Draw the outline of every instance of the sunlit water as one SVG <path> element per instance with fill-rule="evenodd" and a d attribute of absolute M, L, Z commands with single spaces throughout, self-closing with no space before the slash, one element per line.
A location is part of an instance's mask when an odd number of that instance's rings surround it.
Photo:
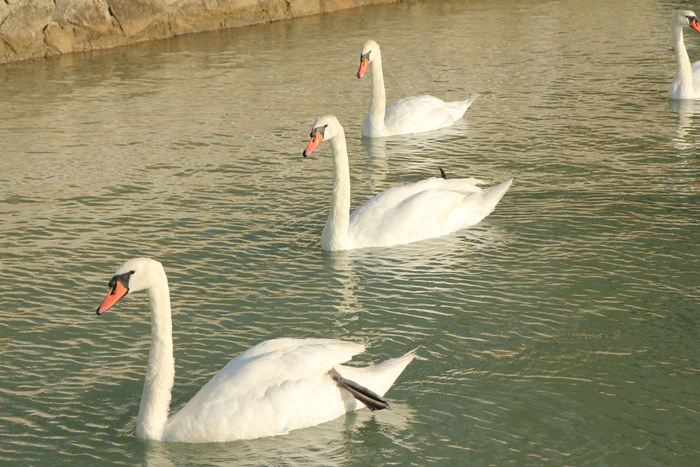
<path fill-rule="evenodd" d="M 27 464 L 66 463 L 274 465 L 505 464 L 693 465 L 700 454 L 700 286 L 698 278 L 700 237 L 700 102 L 670 102 L 665 94 L 675 69 L 668 22 L 674 2 L 631 1 L 411 2 L 144 44 L 129 48 L 0 66 L 0 375 L 0 460 Z M 278 438 L 199 446 L 145 442 L 134 435 L 149 342 L 148 302 L 144 294 L 132 296 L 98 319 L 94 312 L 118 263 L 135 256 L 150 256 L 164 262 L 171 283 L 177 373 L 172 407 L 179 408 L 231 357 L 261 340 L 282 336 L 343 338 L 365 343 L 370 349 L 359 362 L 377 361 L 420 346 L 419 355 L 388 394 L 393 411 L 362 412 Z M 514 176 L 514 183 L 493 214 L 477 226 L 454 235 L 402 247 L 330 254 L 319 248 L 331 190 L 330 147 L 324 145 L 308 159 L 301 158 L 315 116 L 333 112 L 345 126 L 350 154 L 354 205 L 385 188 L 437 175 L 439 165 L 452 177 L 473 176 L 495 183 Z M 478 91 L 480 97 L 455 127 L 429 134 L 372 141 L 358 137 L 369 97 L 369 81 L 355 78 L 362 41 L 374 37 L 382 47 L 389 101 L 426 92 L 453 101 Z M 691 58 L 700 59 L 700 35 L 685 32 Z"/>

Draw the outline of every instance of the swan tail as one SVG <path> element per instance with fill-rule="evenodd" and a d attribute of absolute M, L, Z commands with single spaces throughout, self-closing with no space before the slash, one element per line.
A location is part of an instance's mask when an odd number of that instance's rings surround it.
<path fill-rule="evenodd" d="M 369 389 L 351 380 L 345 378 L 338 374 L 333 377 L 333 378 L 337 385 L 341 388 L 347 391 L 356 399 L 361 402 L 372 411 L 386 409 L 390 409 L 390 405 L 388 401 Z"/>
<path fill-rule="evenodd" d="M 487 207 L 492 211 L 510 187 L 513 179 L 511 178 L 495 186 L 489 188 L 485 190 L 481 193 L 482 200 L 482 204 Z"/>
<path fill-rule="evenodd" d="M 412 360 L 416 357 L 417 348 L 399 357 L 388 359 L 378 364 L 366 367 L 359 367 L 339 365 L 334 368 L 331 373 L 333 378 L 341 388 L 347 390 L 353 397 L 373 411 L 388 408 L 389 404 L 383 397 L 398 377 Z M 368 385 L 372 390 L 366 389 Z"/>
<path fill-rule="evenodd" d="M 458 119 L 463 117 L 467 110 L 477 98 L 480 95 L 476 94 L 471 94 L 466 100 L 460 101 L 456 101 L 447 103 L 448 107 L 453 118 Z"/>
<path fill-rule="evenodd" d="M 463 103 L 466 107 L 465 106 L 465 110 L 469 108 L 474 101 L 479 97 L 479 94 L 475 93 L 473 94 L 471 94 Z"/>

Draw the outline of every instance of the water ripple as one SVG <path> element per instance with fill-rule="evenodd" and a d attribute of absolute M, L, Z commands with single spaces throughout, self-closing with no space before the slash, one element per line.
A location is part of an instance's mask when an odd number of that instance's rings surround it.
<path fill-rule="evenodd" d="M 4 278 L 0 283 L 0 372 L 7 377 L 0 393 L 0 460 L 17 463 L 291 465 L 450 464 L 456 459 L 475 465 L 512 463 L 623 464 L 635 459 L 666 465 L 697 458 L 697 341 L 699 189 L 697 104 L 667 101 L 664 92 L 673 70 L 667 35 L 667 12 L 653 2 L 497 4 L 515 19 L 506 29 L 491 6 L 450 1 L 379 6 L 222 33 L 204 34 L 101 53 L 3 67 L 0 73 L 2 155 L 0 159 L 0 264 Z M 419 346 L 419 355 L 388 394 L 394 410 L 371 414 L 364 411 L 279 438 L 200 446 L 143 443 L 134 434 L 149 346 L 148 300 L 137 294 L 98 318 L 94 312 L 118 263 L 136 255 L 161 259 L 169 275 L 173 307 L 176 371 L 173 408 L 180 407 L 233 356 L 263 339 L 285 336 L 345 338 L 369 346 L 357 362 L 376 362 Z M 332 253 L 320 251 L 320 238 L 330 199 L 332 169 L 328 146 L 310 160 L 300 157 L 314 117 L 331 112 L 339 117 L 348 134 L 354 207 L 385 188 L 434 176 L 442 166 L 451 177 L 475 176 L 492 184 L 513 176 L 514 184 L 494 212 L 478 226 L 445 237 L 394 248 Z M 481 96 L 458 124 L 438 132 L 376 141 L 359 137 L 370 85 L 355 78 L 359 24 L 382 44 L 390 99 L 428 92 L 450 101 L 477 91 Z M 644 28 L 620 28 L 616 21 L 633 7 Z M 334 43 L 318 61 L 318 44 Z M 581 34 L 569 34 L 572 20 Z"/>

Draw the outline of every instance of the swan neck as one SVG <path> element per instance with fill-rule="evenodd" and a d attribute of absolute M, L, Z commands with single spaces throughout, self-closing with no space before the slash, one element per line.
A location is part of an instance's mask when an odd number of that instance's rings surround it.
<path fill-rule="evenodd" d="M 148 365 L 143 391 L 137 426 L 137 435 L 142 438 L 156 440 L 162 440 L 170 406 L 172 388 L 174 383 L 175 368 L 173 350 L 171 309 L 167 279 L 164 274 L 159 283 L 148 290 L 152 310 L 151 321 L 152 331 Z"/>
<path fill-rule="evenodd" d="M 371 76 L 371 93 L 370 104 L 366 124 L 371 134 L 376 134 L 383 129 L 385 122 L 386 98 L 381 55 L 379 55 L 370 62 Z"/>
<path fill-rule="evenodd" d="M 672 30 L 673 40 L 676 56 L 678 66 L 676 78 L 678 81 L 681 95 L 688 94 L 692 94 L 693 89 L 692 70 L 691 63 L 684 43 L 683 32 L 683 27 L 679 25 L 673 25 Z"/>
<path fill-rule="evenodd" d="M 349 166 L 346 141 L 343 129 L 339 126 L 339 133 L 330 141 L 333 158 L 333 168 L 334 172 L 333 183 L 333 191 L 329 215 L 322 234 L 322 247 L 328 251 L 343 250 L 348 248 L 349 212 L 350 208 L 350 185 Z"/>

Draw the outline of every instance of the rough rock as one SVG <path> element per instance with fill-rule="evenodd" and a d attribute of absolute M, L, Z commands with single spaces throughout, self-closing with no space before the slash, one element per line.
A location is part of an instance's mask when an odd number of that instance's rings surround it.
<path fill-rule="evenodd" d="M 179 35 L 276 21 L 352 8 L 369 4 L 392 3 L 402 0 L 0 0 L 0 64 L 12 61 L 121 46 Z"/>
<path fill-rule="evenodd" d="M 43 30 L 50 21 L 55 7 L 54 0 L 25 0 L 8 2 L 0 15 L 3 19 L 0 25 L 0 39 L 11 53 L 22 55 L 24 51 L 31 51 L 41 47 L 44 39 Z"/>

